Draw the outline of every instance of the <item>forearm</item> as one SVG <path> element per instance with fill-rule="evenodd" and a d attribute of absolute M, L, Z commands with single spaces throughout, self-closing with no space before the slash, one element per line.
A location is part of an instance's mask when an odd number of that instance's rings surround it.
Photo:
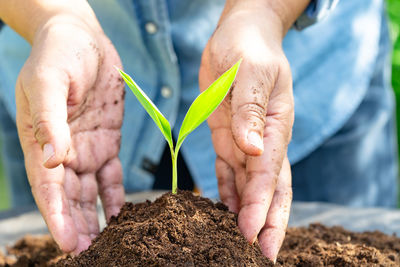
<path fill-rule="evenodd" d="M 0 0 L 0 19 L 7 24 L 28 41 L 28 42 L 32 44 L 37 31 L 45 26 L 48 22 L 77 23 L 78 20 L 84 27 L 94 28 L 92 27 L 99 28 L 94 14 L 87 1 L 79 0 L 66 0 L 62 1 L 42 0 Z"/>
<path fill-rule="evenodd" d="M 221 17 L 222 18 L 232 10 L 239 11 L 245 11 L 254 12 L 255 16 L 269 16 L 276 22 L 281 38 L 285 37 L 284 36 L 291 27 L 296 20 L 302 13 L 310 2 L 310 0 L 227 0 L 224 10 Z"/>

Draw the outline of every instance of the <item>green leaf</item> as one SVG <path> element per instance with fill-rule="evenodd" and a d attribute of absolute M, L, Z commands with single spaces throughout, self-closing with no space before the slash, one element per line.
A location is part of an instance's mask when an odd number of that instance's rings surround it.
<path fill-rule="evenodd" d="M 170 124 L 146 94 L 140 88 L 128 74 L 117 68 L 120 74 L 136 97 L 162 132 L 170 147 L 173 173 L 172 182 L 172 193 L 176 195 L 177 189 L 177 158 L 180 147 L 183 141 L 187 136 L 189 134 L 208 118 L 210 114 L 214 111 L 223 100 L 227 94 L 237 74 L 241 61 L 240 59 L 236 64 L 219 77 L 215 82 L 195 99 L 188 111 L 185 117 L 180 130 L 178 141 L 174 150 Z"/>
<path fill-rule="evenodd" d="M 238 71 L 241 61 L 241 58 L 238 62 L 223 74 L 215 81 L 203 92 L 196 98 L 190 107 L 184 119 L 180 130 L 178 139 L 175 150 L 175 154 L 177 154 L 179 150 L 181 145 L 186 137 L 203 122 L 208 118 L 211 114 L 220 104 L 224 99 L 232 85 Z"/>
<path fill-rule="evenodd" d="M 173 144 L 170 124 L 147 95 L 144 92 L 135 82 L 130 76 L 118 68 L 116 67 L 121 76 L 127 84 L 136 97 L 156 124 L 164 136 L 168 143 L 171 149 L 173 149 Z"/>

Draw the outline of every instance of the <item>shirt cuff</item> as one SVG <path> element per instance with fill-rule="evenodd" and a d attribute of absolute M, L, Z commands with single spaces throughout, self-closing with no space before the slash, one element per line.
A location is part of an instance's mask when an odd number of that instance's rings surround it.
<path fill-rule="evenodd" d="M 330 13 L 336 6 L 339 1 L 340 0 L 311 0 L 310 4 L 308 5 L 306 9 L 303 13 L 295 22 L 293 26 L 296 30 L 302 30 L 309 26 L 310 26 L 322 20 L 327 17 Z"/>

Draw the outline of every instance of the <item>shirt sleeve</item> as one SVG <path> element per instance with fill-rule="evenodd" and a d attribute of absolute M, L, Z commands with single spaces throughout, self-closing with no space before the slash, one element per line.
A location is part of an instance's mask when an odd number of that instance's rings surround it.
<path fill-rule="evenodd" d="M 310 4 L 308 6 L 301 16 L 296 20 L 293 26 L 296 30 L 302 30 L 309 26 L 310 26 L 322 20 L 329 15 L 329 14 L 336 6 L 339 1 L 340 0 L 311 0 Z"/>

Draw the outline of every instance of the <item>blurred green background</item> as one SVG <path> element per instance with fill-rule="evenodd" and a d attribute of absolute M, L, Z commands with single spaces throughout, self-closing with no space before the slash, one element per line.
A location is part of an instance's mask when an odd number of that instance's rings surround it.
<path fill-rule="evenodd" d="M 390 33 L 393 41 L 393 46 L 394 48 L 392 58 L 392 83 L 396 97 L 396 102 L 400 104 L 400 0 L 387 0 L 387 8 L 390 21 L 389 25 L 390 29 Z M 9 196 L 7 190 L 7 185 L 3 173 L 3 165 L 0 160 L 0 210 L 8 209 L 7 208 L 9 205 Z M 398 104 L 396 112 L 397 116 L 397 125 L 400 125 L 400 109 Z M 398 127 L 398 136 L 400 136 L 400 127 Z M 399 208 L 400 206 L 400 195 L 399 197 Z"/>
<path fill-rule="evenodd" d="M 400 0 L 388 0 L 388 12 L 390 20 L 390 31 L 393 42 L 394 48 L 392 58 L 392 83 L 396 96 L 396 100 L 400 100 L 399 99 L 400 93 Z M 397 117 L 400 118 L 399 108 L 397 110 Z M 396 103 L 400 103 L 399 101 Z"/>
<path fill-rule="evenodd" d="M 0 161 L 0 211 L 3 210 L 7 209 L 9 205 L 9 196 L 7 190 L 7 185 L 4 176 L 3 168 L 3 164 L 1 160 Z M 1 146 L 0 148 L 1 150 Z"/>
<path fill-rule="evenodd" d="M 389 20 L 389 25 L 391 37 L 393 41 L 392 67 L 392 85 L 395 93 L 397 106 L 396 109 L 397 122 L 398 146 L 400 152 L 400 137 L 400 107 L 399 109 L 400 103 L 400 0 L 387 0 L 387 5 Z M 400 207 L 400 194 L 399 196 L 398 207 Z M 400 191 L 400 184 L 399 186 L 399 193 Z"/>

